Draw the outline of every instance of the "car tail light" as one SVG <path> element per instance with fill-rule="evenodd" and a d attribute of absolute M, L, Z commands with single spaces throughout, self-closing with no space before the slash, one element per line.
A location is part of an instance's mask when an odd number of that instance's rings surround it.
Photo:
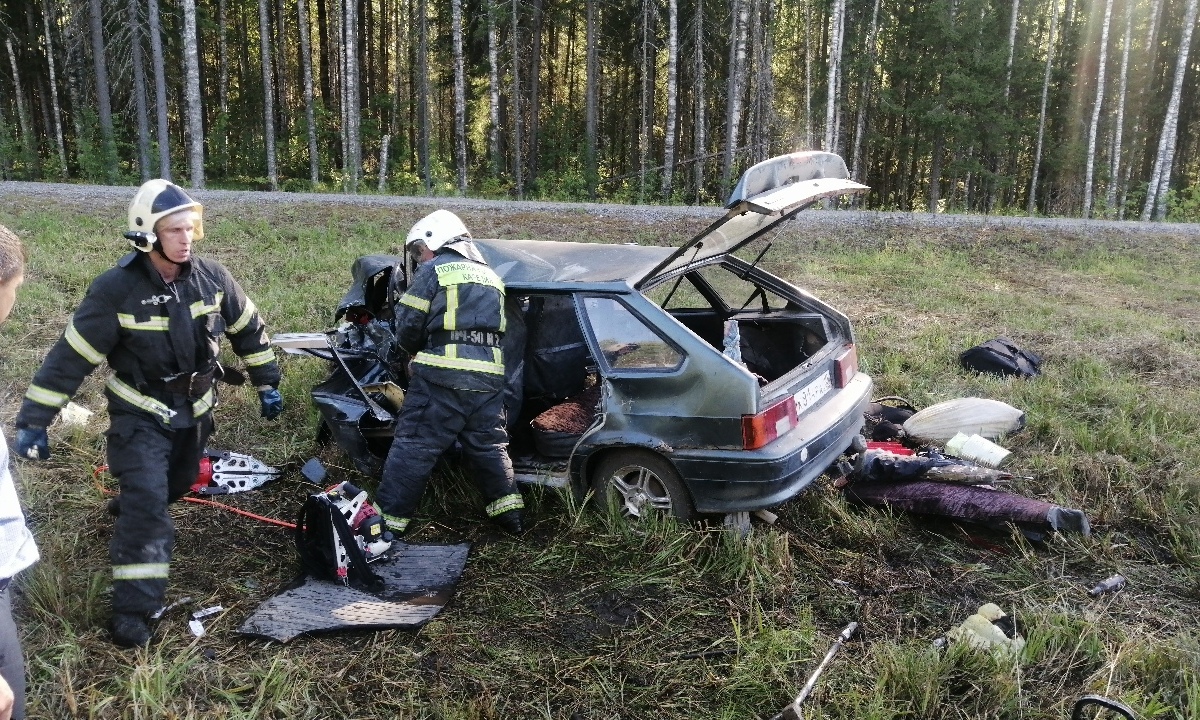
<path fill-rule="evenodd" d="M 839 388 L 844 388 L 853 378 L 857 374 L 859 366 L 855 344 L 848 344 L 835 361 L 836 368 L 835 377 L 835 386 Z"/>
<path fill-rule="evenodd" d="M 744 415 L 742 424 L 744 449 L 751 450 L 761 448 L 797 426 L 798 416 L 794 397 L 788 396 L 767 409 L 753 416 Z"/>

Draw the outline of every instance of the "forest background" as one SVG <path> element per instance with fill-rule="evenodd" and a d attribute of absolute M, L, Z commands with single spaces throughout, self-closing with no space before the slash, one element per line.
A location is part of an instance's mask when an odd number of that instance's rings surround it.
<path fill-rule="evenodd" d="M 783 152 L 821 148 L 842 154 L 855 178 L 872 186 L 866 207 L 901 210 L 1038 214 L 1200 222 L 1200 52 L 1191 53 L 1198 0 L 630 0 L 0 0 L 4 71 L 0 75 L 0 178 L 123 184 L 160 176 L 197 188 L 215 187 L 699 204 L 722 201 L 745 166 Z"/>

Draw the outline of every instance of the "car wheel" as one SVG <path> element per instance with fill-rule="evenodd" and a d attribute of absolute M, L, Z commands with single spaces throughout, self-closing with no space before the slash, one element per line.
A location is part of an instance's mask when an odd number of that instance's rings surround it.
<path fill-rule="evenodd" d="M 670 462 L 653 452 L 639 449 L 626 449 L 611 452 L 602 458 L 592 475 L 592 489 L 599 503 L 607 503 L 611 497 L 619 504 L 622 515 L 631 518 L 643 518 L 652 513 L 663 513 L 687 521 L 695 519 L 695 511 L 691 498 L 678 473 Z"/>

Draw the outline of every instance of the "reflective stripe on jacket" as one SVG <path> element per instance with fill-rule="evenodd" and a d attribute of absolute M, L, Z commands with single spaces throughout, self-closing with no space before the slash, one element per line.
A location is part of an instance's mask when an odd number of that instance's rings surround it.
<path fill-rule="evenodd" d="M 498 275 L 486 264 L 469 260 L 450 248 L 444 248 L 431 260 L 421 265 L 413 275 L 412 281 L 396 307 L 396 335 L 402 347 L 414 356 L 415 369 L 433 384 L 468 390 L 493 391 L 504 387 L 504 360 L 500 347 L 462 342 L 430 343 L 434 334 L 445 337 L 444 331 L 479 331 L 485 333 L 503 333 L 506 326 L 504 310 L 504 285 Z"/>
<path fill-rule="evenodd" d="M 166 285 L 146 254 L 134 251 L 121 258 L 117 266 L 95 278 L 57 343 L 53 346 L 30 384 L 17 419 L 18 426 L 47 427 L 86 377 L 104 360 L 113 372 L 105 390 L 110 402 L 125 410 L 150 414 L 166 428 L 190 426 L 216 403 L 212 390 L 192 399 L 161 387 L 165 379 L 180 373 L 203 372 L 218 355 L 220 335 L 228 337 L 234 351 L 244 359 L 252 385 L 279 385 L 280 374 L 264 325 L 256 309 L 226 268 L 217 262 L 196 257 L 182 266 L 176 282 Z"/>

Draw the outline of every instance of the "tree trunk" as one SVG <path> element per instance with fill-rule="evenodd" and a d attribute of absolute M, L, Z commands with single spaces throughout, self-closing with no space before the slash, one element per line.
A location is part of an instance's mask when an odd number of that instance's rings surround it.
<path fill-rule="evenodd" d="M 218 90 L 219 109 L 222 115 L 227 117 L 229 110 L 229 80 L 228 57 L 227 24 L 227 0 L 218 0 L 218 75 L 219 79 Z"/>
<path fill-rule="evenodd" d="M 168 118 L 168 103 L 165 72 L 165 61 L 161 33 L 158 0 L 148 0 L 148 22 L 151 44 L 151 59 L 154 70 L 155 82 L 155 94 L 157 125 L 157 138 L 159 149 L 159 176 L 163 179 L 172 180 Z"/>
<path fill-rule="evenodd" d="M 833 13 L 831 20 L 827 82 L 827 102 L 825 124 L 825 134 L 824 149 L 828 152 L 837 152 L 836 111 L 838 100 L 838 91 L 840 83 L 840 68 L 845 6 L 845 0 L 834 0 Z"/>
<path fill-rule="evenodd" d="M 1154 167 L 1148 187 L 1146 200 L 1141 219 L 1145 221 L 1152 218 L 1160 222 L 1166 218 L 1166 197 L 1169 187 L 1174 155 L 1179 112 L 1184 77 L 1186 73 L 1191 39 L 1197 20 L 1198 0 L 1189 0 L 1186 9 L 1176 66 L 1172 91 L 1161 133 Z"/>
<path fill-rule="evenodd" d="M 258 0 L 261 66 L 264 92 L 264 129 L 267 172 L 270 188 L 273 192 L 279 189 L 276 162 L 276 146 L 273 101 L 274 94 L 273 77 L 271 66 L 270 29 L 268 14 L 267 0 Z"/>
<path fill-rule="evenodd" d="M 862 82 L 862 88 L 856 122 L 852 156 L 852 175 L 859 183 L 865 183 L 865 175 L 863 170 L 865 166 L 862 156 L 862 143 L 865 132 L 866 110 L 873 90 L 874 72 L 876 61 L 876 42 L 878 26 L 878 17 L 880 6 L 880 0 L 874 0 L 870 30 L 867 38 L 868 58 L 866 75 Z M 854 202 L 857 206 L 861 196 L 855 196 Z"/>
<path fill-rule="evenodd" d="M 805 150 L 813 149 L 812 98 L 811 25 L 811 7 L 814 0 L 805 0 L 804 4 L 805 12 L 805 28 L 804 43 L 805 65 L 805 91 L 804 112 L 805 134 Z"/>
<path fill-rule="evenodd" d="M 1035 212 L 1037 205 L 1037 186 L 1045 132 L 1048 96 L 1054 53 L 1054 45 L 1058 13 L 1056 4 L 1052 4 L 1050 10 L 1051 14 L 1049 36 L 1046 46 L 1046 57 L 1038 126 L 1038 134 L 1026 210 L 1031 216 Z"/>
<path fill-rule="evenodd" d="M 640 76 L 641 100 L 640 105 L 639 156 L 639 189 L 638 204 L 645 203 L 646 177 L 648 163 L 650 139 L 650 127 L 652 111 L 652 96 L 650 87 L 651 65 L 656 55 L 652 49 L 651 30 L 652 4 L 655 0 L 642 0 L 642 34 L 640 46 Z"/>
<path fill-rule="evenodd" d="M 418 19 L 418 82 L 419 90 L 418 107 L 419 155 L 420 171 L 426 195 L 432 194 L 432 186 L 430 154 L 429 78 L 428 59 L 428 28 L 426 0 L 419 0 L 417 5 Z"/>
<path fill-rule="evenodd" d="M 150 169 L 149 148 L 150 142 L 144 64 L 141 43 L 141 24 L 138 0 L 128 0 L 127 5 L 134 84 L 135 110 L 137 117 L 138 139 L 138 165 L 141 182 L 147 182 L 151 176 Z"/>
<path fill-rule="evenodd" d="M 540 104 L 540 84 L 542 45 L 543 11 L 544 0 L 533 0 L 532 17 L 532 39 L 530 53 L 528 123 L 526 150 L 527 162 L 527 182 L 533 185 L 537 176 L 539 164 Z"/>
<path fill-rule="evenodd" d="M 499 145 L 500 123 L 500 87 L 498 57 L 498 36 L 495 18 L 495 0 L 485 0 L 487 15 L 489 70 L 489 98 L 490 124 L 488 137 L 493 179 L 498 179 L 502 171 L 502 165 Z M 589 68 L 588 83 L 592 83 L 592 74 Z"/>
<path fill-rule="evenodd" d="M 97 89 L 98 115 L 102 138 L 102 155 L 106 181 L 113 184 L 116 180 L 118 160 L 115 141 L 111 107 L 107 65 L 105 58 L 102 6 L 101 0 L 89 0 L 89 22 L 93 59 L 93 66 Z"/>
<path fill-rule="evenodd" d="M 5 40 L 10 62 L 14 88 L 14 93 L 23 148 L 28 163 L 36 163 L 38 159 L 37 150 L 37 144 L 34 137 L 28 107 L 21 84 L 18 66 L 10 34 Z"/>
<path fill-rule="evenodd" d="M 594 201 L 597 195 L 598 175 L 597 142 L 599 74 L 596 33 L 596 0 L 586 0 L 586 33 L 585 128 L 585 172 L 589 199 Z"/>
<path fill-rule="evenodd" d="M 342 41 L 344 61 L 344 74 L 342 82 L 342 92 L 345 99 L 346 115 L 346 140 L 345 163 L 349 192 L 357 194 L 362 172 L 362 152 L 360 126 L 361 121 L 360 84 L 360 68 L 358 48 L 358 23 L 357 0 L 345 0 L 343 7 L 344 12 Z M 421 17 L 422 33 L 425 33 L 424 16 Z"/>
<path fill-rule="evenodd" d="M 1132 0 L 1126 0 L 1125 17 L 1125 26 L 1117 102 L 1118 103 L 1112 150 L 1110 156 L 1111 162 L 1106 197 L 1106 217 L 1113 217 L 1118 195 L 1117 189 L 1120 184 L 1122 147 L 1129 58 L 1132 39 L 1132 30 L 1133 4 Z"/>
<path fill-rule="evenodd" d="M 1109 33 L 1113 0 L 1106 0 L 1098 61 L 1096 94 L 1089 128 L 1082 216 L 1090 219 L 1093 203 L 1093 186 L 1095 159 L 1096 143 L 1100 112 L 1104 97 Z"/>
<path fill-rule="evenodd" d="M 49 84 L 52 103 L 53 122 L 56 140 L 56 146 L 59 158 L 61 177 L 66 178 L 68 174 L 67 162 L 64 138 L 62 129 L 61 110 L 59 98 L 53 38 L 50 27 L 50 21 L 51 7 L 48 0 L 43 0 L 42 6 L 43 12 L 43 26 L 47 56 L 49 76 Z"/>
<path fill-rule="evenodd" d="M 1011 12 L 1008 47 L 1008 56 L 1006 64 L 1006 77 L 1004 91 L 1004 97 L 1007 102 L 1010 94 L 1016 35 L 1019 13 L 1019 4 L 1020 0 L 1013 0 L 1011 8 Z M 1127 2 L 1132 2 L 1132 0 L 1127 0 Z"/>
<path fill-rule="evenodd" d="M 741 120 L 741 104 L 743 92 L 742 78 L 745 65 L 746 43 L 746 32 L 748 24 L 749 0 L 734 0 L 732 11 L 731 45 L 727 89 L 726 143 L 722 167 L 721 196 L 727 194 L 732 189 L 732 175 L 738 139 L 738 131 Z"/>
<path fill-rule="evenodd" d="M 668 0 L 668 47 L 667 70 L 667 111 L 664 142 L 664 165 L 662 181 L 662 194 L 664 200 L 669 201 L 672 189 L 672 177 L 675 161 L 675 152 L 677 113 L 678 30 L 678 0 Z"/>
<path fill-rule="evenodd" d="M 465 194 L 467 187 L 467 155 L 465 125 L 466 107 L 462 28 L 462 13 L 461 0 L 452 0 L 452 25 L 454 76 L 455 159 L 457 170 L 457 186 L 460 194 Z"/>
<path fill-rule="evenodd" d="M 693 64 L 695 107 L 694 134 L 694 150 L 695 160 L 693 169 L 695 186 L 695 203 L 699 206 L 703 201 L 703 194 L 707 156 L 706 120 L 705 113 L 707 99 L 705 91 L 704 36 L 704 25 L 703 20 L 704 0 L 696 0 L 696 12 L 693 20 L 694 38 L 694 53 Z"/>
<path fill-rule="evenodd" d="M 510 41 L 511 45 L 511 77 L 512 81 L 511 106 L 513 121 L 513 165 L 517 199 L 523 199 L 524 182 L 523 173 L 522 136 L 521 99 L 519 73 L 520 58 L 519 7 L 519 0 L 512 0 L 512 9 L 511 18 L 512 28 Z"/>
<path fill-rule="evenodd" d="M 298 26 L 300 42 L 303 90 L 305 103 L 305 111 L 309 156 L 311 186 L 315 191 L 320 183 L 319 159 L 315 121 L 315 104 L 313 88 L 313 80 L 310 23 L 309 11 L 305 0 L 297 0 Z"/>
<path fill-rule="evenodd" d="M 183 39 L 186 74 L 188 129 L 190 137 L 190 163 L 191 187 L 199 189 L 205 188 L 203 107 L 200 84 L 197 29 L 195 0 L 182 0 L 184 15 L 184 26 Z"/>

